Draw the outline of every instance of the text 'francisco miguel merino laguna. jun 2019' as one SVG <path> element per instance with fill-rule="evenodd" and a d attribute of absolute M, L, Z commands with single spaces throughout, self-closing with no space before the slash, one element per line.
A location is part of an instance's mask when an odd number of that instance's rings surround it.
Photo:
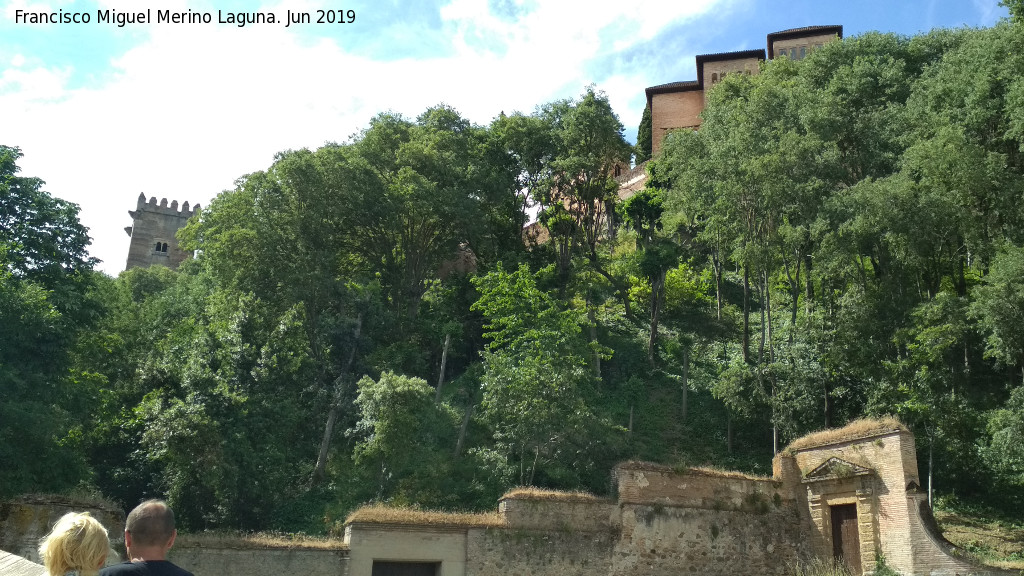
<path fill-rule="evenodd" d="M 61 10 L 46 12 L 36 12 L 17 9 L 15 13 L 15 24 L 106 24 L 121 27 L 128 25 L 161 24 L 227 24 L 239 27 L 258 24 L 282 24 L 286 27 L 296 24 L 352 24 L 356 18 L 356 10 L 334 9 L 307 11 L 295 11 L 287 10 L 283 20 L 273 11 L 237 12 L 217 10 L 215 14 L 208 11 L 179 11 L 146 9 L 141 11 L 121 11 L 113 9 L 100 9 L 93 12 L 78 12 Z"/>

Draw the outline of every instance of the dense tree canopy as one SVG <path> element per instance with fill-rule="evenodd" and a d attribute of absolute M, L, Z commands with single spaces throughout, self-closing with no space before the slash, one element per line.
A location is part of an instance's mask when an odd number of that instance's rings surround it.
<path fill-rule="evenodd" d="M 606 95 L 596 90 L 475 125 L 447 106 L 432 107 L 415 119 L 382 113 L 346 142 L 280 153 L 268 168 L 241 177 L 179 232 L 183 245 L 199 254 L 179 269 L 129 270 L 115 279 L 92 272 L 76 207 L 42 192 L 41 180 L 17 176 L 18 149 L 0 146 L 0 448 L 2 496 L 32 490 L 94 489 L 128 504 L 148 495 L 169 497 L 185 529 L 215 528 L 331 530 L 352 507 L 368 500 L 463 509 L 490 508 L 502 491 L 517 484 L 606 492 L 608 469 L 631 457 L 676 465 L 713 464 L 767 474 L 774 451 L 801 434 L 864 416 L 897 415 L 915 431 L 937 493 L 1005 507 L 1021 506 L 1024 365 L 1024 36 L 1016 23 L 1005 22 L 986 30 L 939 30 L 912 38 L 872 33 L 829 44 L 802 60 L 774 59 L 756 75 L 730 75 L 709 91 L 700 131 L 672 132 L 648 167 L 647 188 L 620 199 L 614 174 L 650 144 L 628 145 Z M 537 214 L 544 232 L 525 242 L 523 228 Z"/>

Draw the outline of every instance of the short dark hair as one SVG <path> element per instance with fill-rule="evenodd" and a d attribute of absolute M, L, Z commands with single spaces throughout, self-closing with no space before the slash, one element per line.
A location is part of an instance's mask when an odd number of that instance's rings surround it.
<path fill-rule="evenodd" d="M 166 544 L 171 538 L 175 530 L 174 513 L 164 500 L 150 499 L 141 503 L 132 510 L 127 517 L 125 531 L 130 534 L 134 544 L 140 546 L 161 546 Z"/>

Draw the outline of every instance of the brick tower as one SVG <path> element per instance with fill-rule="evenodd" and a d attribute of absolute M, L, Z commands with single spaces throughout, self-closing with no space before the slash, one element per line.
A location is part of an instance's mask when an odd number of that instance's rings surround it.
<path fill-rule="evenodd" d="M 133 225 L 124 228 L 131 239 L 126 269 L 159 265 L 175 268 L 191 255 L 180 249 L 176 237 L 176 231 L 183 227 L 191 216 L 200 210 L 199 204 L 190 210 L 188 201 L 184 202 L 180 210 L 175 199 L 169 206 L 166 198 L 162 199 L 158 206 L 156 197 L 151 197 L 148 202 L 144 194 L 140 193 L 135 211 L 128 211 L 133 220 Z"/>

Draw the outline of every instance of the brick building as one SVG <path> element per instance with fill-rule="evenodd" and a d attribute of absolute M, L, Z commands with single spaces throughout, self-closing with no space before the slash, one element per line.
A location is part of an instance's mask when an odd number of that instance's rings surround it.
<path fill-rule="evenodd" d="M 758 74 L 761 61 L 783 56 L 793 59 L 801 59 L 830 41 L 843 37 L 843 28 L 839 25 L 805 27 L 776 32 L 767 35 L 767 50 L 760 49 L 700 55 L 696 56 L 697 80 L 673 82 L 646 88 L 647 104 L 651 111 L 652 129 L 652 157 L 657 156 L 667 132 L 680 129 L 696 129 L 701 125 L 700 115 L 706 103 L 706 91 L 730 74 L 740 73 L 750 75 Z"/>

